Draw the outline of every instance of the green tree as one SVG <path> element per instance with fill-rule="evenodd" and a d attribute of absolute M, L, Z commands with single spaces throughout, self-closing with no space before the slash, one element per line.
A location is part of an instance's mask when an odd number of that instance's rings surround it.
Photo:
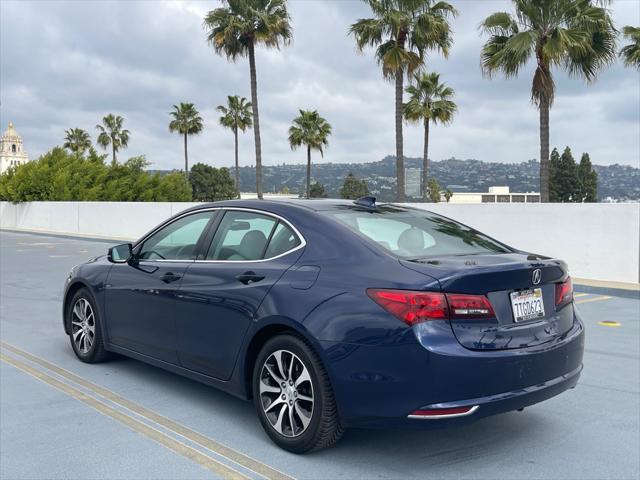
<path fill-rule="evenodd" d="M 192 201 L 192 189 L 190 184 L 186 182 L 182 172 L 177 171 L 164 175 L 156 174 L 159 178 L 155 191 L 154 201 L 162 202 L 163 201 L 179 202 Z"/>
<path fill-rule="evenodd" d="M 441 187 L 438 181 L 434 178 L 430 178 L 427 183 L 427 189 L 428 197 L 431 202 L 436 203 L 440 202 L 441 194 Z"/>
<path fill-rule="evenodd" d="M 157 174 L 151 175 L 144 168 L 149 165 L 144 157 L 134 157 L 121 164 L 112 162 L 108 166 L 105 162 L 106 155 L 99 155 L 92 147 L 87 154 L 69 153 L 62 148 L 56 147 L 35 160 L 15 168 L 0 176 L 0 199 L 15 202 L 34 201 L 191 201 L 191 189 L 183 175 L 176 173 L 164 175 Z"/>
<path fill-rule="evenodd" d="M 588 83 L 594 81 L 598 71 L 614 61 L 616 32 L 609 11 L 597 4 L 602 2 L 587 0 L 512 0 L 516 10 L 515 16 L 505 12 L 494 13 L 485 19 L 480 29 L 490 37 L 482 48 L 481 59 L 483 72 L 490 77 L 496 72 L 501 72 L 507 77 L 515 77 L 531 58 L 535 58 L 536 65 L 531 92 L 531 100 L 539 110 L 540 122 L 540 189 L 542 202 L 549 202 L 549 179 L 550 171 L 549 148 L 549 112 L 555 96 L 555 85 L 552 74 L 552 67 L 566 69 L 571 75 L 583 77 Z"/>
<path fill-rule="evenodd" d="M 112 114 L 109 114 L 102 118 L 104 123 L 96 125 L 96 129 L 100 132 L 97 138 L 97 142 L 105 151 L 110 145 L 112 150 L 112 162 L 113 164 L 117 163 L 117 152 L 121 149 L 127 147 L 130 138 L 130 134 L 129 130 L 123 129 L 124 119 L 122 116 L 116 116 Z"/>
<path fill-rule="evenodd" d="M 217 168 L 201 163 L 197 163 L 192 168 L 189 177 L 193 193 L 193 200 L 198 201 L 215 201 L 231 199 L 236 197 L 237 193 L 234 182 L 227 168 Z"/>
<path fill-rule="evenodd" d="M 223 0 L 224 6 L 208 12 L 204 19 L 204 27 L 207 31 L 208 40 L 218 54 L 224 54 L 229 60 L 234 61 L 239 57 L 248 56 L 250 70 L 251 98 L 256 158 L 256 191 L 259 199 L 263 199 L 262 162 L 255 54 L 255 46 L 261 44 L 269 48 L 278 48 L 282 45 L 288 45 L 292 34 L 290 19 L 287 9 L 285 0 Z"/>
<path fill-rule="evenodd" d="M 550 197 L 549 201 L 555 203 L 561 201 L 562 193 L 559 189 L 560 183 L 559 179 L 561 174 L 561 166 L 560 155 L 557 148 L 553 148 L 553 149 L 550 155 Z"/>
<path fill-rule="evenodd" d="M 623 59 L 626 66 L 640 69 L 640 27 L 626 26 L 622 29 L 623 36 L 631 42 L 620 50 L 620 55 Z"/>
<path fill-rule="evenodd" d="M 189 169 L 188 164 L 188 136 L 200 133 L 203 129 L 203 120 L 193 103 L 181 103 L 178 105 L 173 105 L 173 109 L 170 113 L 172 119 L 169 124 L 169 131 L 172 133 L 178 133 L 184 136 L 184 154 L 185 168 L 184 172 L 185 178 L 188 178 Z"/>
<path fill-rule="evenodd" d="M 221 125 L 232 130 L 234 134 L 235 148 L 235 185 L 237 192 L 238 198 L 240 198 L 239 163 L 238 150 L 238 130 L 244 132 L 247 128 L 251 128 L 252 124 L 252 111 L 251 113 L 252 104 L 246 98 L 237 96 L 228 96 L 227 106 L 220 105 L 216 108 L 222 115 L 219 120 Z"/>
<path fill-rule="evenodd" d="M 289 195 L 290 193 L 290 188 L 289 190 L 288 186 L 284 185 L 281 189 L 279 193 L 285 195 Z"/>
<path fill-rule="evenodd" d="M 453 192 L 449 189 L 446 189 L 444 193 L 444 196 L 447 203 L 449 203 L 452 196 L 453 196 Z"/>
<path fill-rule="evenodd" d="M 84 130 L 80 128 L 73 128 L 65 131 L 65 140 L 63 147 L 67 149 L 73 153 L 78 153 L 83 154 L 92 147 L 91 139 L 88 133 Z"/>
<path fill-rule="evenodd" d="M 340 197 L 344 199 L 351 199 L 355 200 L 365 196 L 369 195 L 368 187 L 365 180 L 359 180 L 350 172 L 346 177 L 344 181 L 343 185 L 340 190 Z"/>
<path fill-rule="evenodd" d="M 324 185 L 318 182 L 314 182 L 311 186 L 309 190 L 309 194 L 308 198 L 327 198 L 328 195 L 326 194 L 325 190 Z"/>
<path fill-rule="evenodd" d="M 328 146 L 328 138 L 331 134 L 332 129 L 330 124 L 324 118 L 320 116 L 317 110 L 311 111 L 299 110 L 299 116 L 293 119 L 293 124 L 289 129 L 289 142 L 290 146 L 293 150 L 305 144 L 307 151 L 306 190 L 306 198 L 310 198 L 311 176 L 311 150 L 318 150 L 323 157 L 324 147 Z"/>
<path fill-rule="evenodd" d="M 440 82 L 439 74 L 433 73 L 419 73 L 414 75 L 414 83 L 405 89 L 409 96 L 409 100 L 404 106 L 404 114 L 406 119 L 411 122 L 418 123 L 422 122 L 424 127 L 424 142 L 422 184 L 423 199 L 427 201 L 428 163 L 428 156 L 430 125 L 440 123 L 445 125 L 451 122 L 458 106 L 451 99 L 454 95 L 453 89 Z"/>
<path fill-rule="evenodd" d="M 597 191 L 598 175 L 596 171 L 594 170 L 588 153 L 583 153 L 578 168 L 578 178 L 580 189 L 580 193 L 578 201 L 589 203 L 597 202 Z"/>
<path fill-rule="evenodd" d="M 357 20 L 350 28 L 350 34 L 354 35 L 359 51 L 368 46 L 376 48 L 376 60 L 382 67 L 383 75 L 387 80 L 395 82 L 395 114 L 397 201 L 402 202 L 405 197 L 405 174 L 403 150 L 403 83 L 405 75 L 409 76 L 424 65 L 425 55 L 428 50 L 438 50 L 446 57 L 452 44 L 452 35 L 449 19 L 457 14 L 455 8 L 445 1 L 419 0 L 363 0 L 371 9 L 373 17 Z"/>
<path fill-rule="evenodd" d="M 567 146 L 561 155 L 559 155 L 557 149 L 553 150 L 551 156 L 550 201 L 555 202 L 559 202 L 563 203 L 580 201 L 580 186 L 578 176 L 578 168 L 572 154 L 571 149 Z"/>

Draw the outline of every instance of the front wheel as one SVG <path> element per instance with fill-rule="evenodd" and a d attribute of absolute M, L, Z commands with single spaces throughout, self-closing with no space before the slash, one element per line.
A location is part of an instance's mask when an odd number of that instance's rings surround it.
<path fill-rule="evenodd" d="M 81 288 L 75 294 L 72 299 L 67 313 L 68 317 L 68 324 L 70 327 L 70 342 L 76 356 L 82 361 L 88 363 L 97 363 L 103 361 L 108 358 L 108 353 L 104 347 L 100 319 L 96 305 L 89 291 L 85 288 Z"/>
<path fill-rule="evenodd" d="M 253 384 L 254 402 L 262 425 L 269 437 L 280 447 L 295 453 L 303 453 L 328 447 L 338 441 L 343 432 L 329 378 L 318 356 L 308 344 L 296 336 L 287 334 L 277 336 L 267 341 L 257 357 L 253 373 Z"/>

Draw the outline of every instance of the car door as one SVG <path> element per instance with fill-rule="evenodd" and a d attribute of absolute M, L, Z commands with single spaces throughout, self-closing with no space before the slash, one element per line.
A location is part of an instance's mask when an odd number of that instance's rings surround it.
<path fill-rule="evenodd" d="M 186 368 L 221 379 L 230 378 L 244 336 L 252 321 L 260 316 L 259 307 L 270 289 L 278 280 L 298 259 L 305 241 L 294 227 L 283 219 L 267 213 L 253 211 L 228 209 L 219 220 L 212 242 L 203 257 L 195 261 L 186 271 L 176 302 L 176 320 L 179 362 Z"/>
<path fill-rule="evenodd" d="M 134 252 L 134 258 L 128 263 L 114 264 L 110 271 L 106 286 L 105 303 L 109 340 L 114 345 L 170 363 L 177 364 L 175 318 L 175 297 L 187 267 L 192 264 L 197 253 L 198 242 L 203 238 L 215 215 L 215 210 L 184 215 L 158 229 L 137 246 Z"/>

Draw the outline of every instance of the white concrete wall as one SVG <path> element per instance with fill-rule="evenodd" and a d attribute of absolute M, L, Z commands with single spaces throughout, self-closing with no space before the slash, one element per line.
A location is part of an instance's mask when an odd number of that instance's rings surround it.
<path fill-rule="evenodd" d="M 169 217 L 197 203 L 147 202 L 29 202 L 14 204 L 7 202 L 0 202 L 0 228 L 5 229 L 24 230 L 93 237 L 131 240 L 139 237 Z"/>
<path fill-rule="evenodd" d="M 567 260 L 574 277 L 598 280 L 638 283 L 640 271 L 640 204 L 441 204 L 410 204 L 415 207 L 424 208 L 460 221 L 516 248 Z M 15 204 L 0 201 L 0 228 L 119 239 L 135 239 L 167 218 L 195 204 L 191 203 L 80 202 L 34 202 Z"/>

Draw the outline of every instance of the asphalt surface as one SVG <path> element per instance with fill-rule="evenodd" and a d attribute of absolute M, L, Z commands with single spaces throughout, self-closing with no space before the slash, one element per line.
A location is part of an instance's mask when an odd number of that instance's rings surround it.
<path fill-rule="evenodd" d="M 348 431 L 334 448 L 305 456 L 292 455 L 275 447 L 262 431 L 252 405 L 198 383 L 121 356 L 105 364 L 87 365 L 76 360 L 61 325 L 60 309 L 63 281 L 72 266 L 107 250 L 107 243 L 0 231 L 0 479 L 110 478 L 117 479 L 282 478 L 381 478 L 568 479 L 639 478 L 640 466 L 640 300 L 579 293 L 575 300 L 586 321 L 587 335 L 584 372 L 576 389 L 525 410 L 484 419 L 471 426 L 445 430 L 419 431 Z M 608 326 L 602 322 L 617 322 L 619 326 Z"/>

